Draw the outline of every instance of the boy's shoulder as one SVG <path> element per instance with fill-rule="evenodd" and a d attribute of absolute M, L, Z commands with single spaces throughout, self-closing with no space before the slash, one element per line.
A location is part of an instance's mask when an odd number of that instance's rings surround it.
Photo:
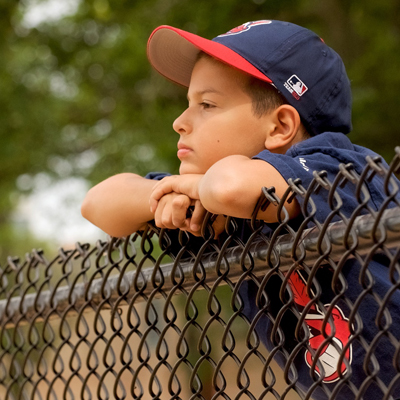
<path fill-rule="evenodd" d="M 371 160 L 378 160 L 384 168 L 388 168 L 387 163 L 370 149 L 353 144 L 349 138 L 344 134 L 332 132 L 325 132 L 300 142 L 291 147 L 285 154 L 276 154 L 264 151 L 255 157 L 269 163 L 283 176 L 286 181 L 299 179 L 303 187 L 307 190 L 322 170 L 328 182 L 326 187 L 332 187 L 334 181 L 341 176 L 348 183 L 334 187 L 342 201 L 345 214 L 350 215 L 358 205 L 355 192 L 358 179 L 363 173 L 368 164 L 367 157 Z M 367 181 L 363 181 L 368 189 L 372 203 L 376 209 L 385 200 L 382 180 L 377 174 Z M 317 207 L 318 220 L 323 221 L 331 211 L 328 202 L 328 191 L 324 190 L 312 196 L 313 200 Z M 344 177 L 343 170 L 354 171 Z M 352 173 L 355 179 L 349 177 Z M 302 198 L 297 199 L 302 203 Z"/>
<path fill-rule="evenodd" d="M 296 178 L 298 174 L 298 167 L 301 167 L 305 172 L 319 171 L 327 169 L 331 169 L 336 172 L 340 163 L 347 164 L 351 162 L 356 164 L 360 169 L 364 165 L 366 156 L 375 154 L 369 149 L 354 145 L 347 136 L 341 133 L 333 132 L 325 132 L 301 141 L 289 148 L 285 154 L 272 153 L 267 150 L 260 152 L 255 158 L 269 162 L 279 170 L 291 169 L 282 174 L 286 178 Z"/>
<path fill-rule="evenodd" d="M 302 164 L 303 169 L 307 170 L 303 164 L 308 161 L 310 170 L 320 170 L 333 168 L 336 172 L 339 164 L 345 164 L 352 163 L 354 167 L 357 171 L 361 171 L 365 165 L 367 156 L 377 156 L 377 154 L 368 148 L 353 144 L 347 135 L 336 132 L 325 132 L 301 141 L 290 147 L 284 156 L 286 162 L 290 158 L 294 159 Z M 262 153 L 256 158 L 262 158 Z"/>
<path fill-rule="evenodd" d="M 294 156 L 301 154 L 326 154 L 335 157 L 340 157 L 344 158 L 355 152 L 367 153 L 371 150 L 358 146 L 358 147 L 353 144 L 347 135 L 339 132 L 325 132 L 318 135 L 312 136 L 297 143 L 288 150 L 287 155 Z"/>

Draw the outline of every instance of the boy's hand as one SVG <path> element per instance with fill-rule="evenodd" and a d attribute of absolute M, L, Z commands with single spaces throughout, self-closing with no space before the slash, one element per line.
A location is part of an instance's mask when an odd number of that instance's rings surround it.
<path fill-rule="evenodd" d="M 199 200 L 198 186 L 200 181 L 204 175 L 200 174 L 187 174 L 183 175 L 175 175 L 164 178 L 154 186 L 149 200 L 150 208 L 151 212 L 156 213 L 159 201 L 165 195 L 173 192 L 179 194 L 184 194 L 189 198 L 193 200 Z"/>
<path fill-rule="evenodd" d="M 150 208 L 154 215 L 156 226 L 161 228 L 176 229 L 176 228 L 190 232 L 196 236 L 200 236 L 202 224 L 206 213 L 206 211 L 199 199 L 198 188 L 199 181 L 202 179 L 203 175 L 199 174 L 186 174 L 184 175 L 177 175 L 164 178 L 154 186 L 150 198 Z M 224 231 L 225 223 L 225 219 L 221 214 L 213 223 L 216 238 Z M 191 207 L 194 207 L 193 212 L 189 212 Z"/>
<path fill-rule="evenodd" d="M 196 236 L 200 236 L 201 226 L 206 213 L 206 211 L 199 200 L 192 200 L 189 196 L 182 194 L 172 192 L 164 195 L 161 198 L 157 203 L 157 207 L 154 216 L 156 226 L 169 229 L 179 229 L 191 232 Z M 194 207 L 193 213 L 188 212 L 190 207 Z"/>

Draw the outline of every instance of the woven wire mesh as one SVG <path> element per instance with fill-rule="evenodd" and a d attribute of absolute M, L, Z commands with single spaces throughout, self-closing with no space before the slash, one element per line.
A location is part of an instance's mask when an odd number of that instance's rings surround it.
<path fill-rule="evenodd" d="M 196 238 L 184 232 L 161 230 L 149 224 L 146 230 L 122 239 L 112 238 L 94 245 L 78 244 L 71 250 L 62 250 L 50 260 L 40 251 L 33 251 L 23 260 L 12 258 L 0 270 L 0 399 L 273 399 L 344 398 L 387 399 L 399 397 L 400 373 L 399 289 L 400 285 L 400 217 L 399 188 L 393 176 L 400 168 L 400 148 L 388 170 L 379 159 L 368 158 L 364 171 L 358 175 L 351 165 L 342 165 L 334 181 L 329 181 L 324 172 L 314 173 L 314 179 L 306 189 L 294 178 L 282 199 L 277 198 L 273 189 L 264 189 L 255 211 L 272 203 L 276 205 L 279 222 L 267 235 L 264 223 L 253 218 L 250 222 L 227 218 L 224 233 L 216 240 L 212 226 L 214 216 L 209 214 L 203 225 L 202 238 Z M 295 228 L 290 224 L 283 203 L 296 197 L 301 200 L 304 220 Z M 365 184 L 376 176 L 380 177 L 385 201 L 375 208 Z M 339 187 L 352 186 L 358 205 L 350 215 L 345 215 Z M 317 220 L 315 197 L 324 195 L 331 211 L 324 221 Z"/>

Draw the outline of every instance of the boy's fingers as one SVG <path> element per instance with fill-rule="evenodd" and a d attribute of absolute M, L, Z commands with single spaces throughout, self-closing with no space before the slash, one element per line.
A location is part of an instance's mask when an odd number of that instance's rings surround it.
<path fill-rule="evenodd" d="M 161 204 L 159 207 L 158 206 L 154 212 L 154 217 L 155 225 L 160 228 L 164 228 L 163 223 L 162 225 L 162 220 L 163 208 Z"/>
<path fill-rule="evenodd" d="M 157 199 L 161 198 L 164 195 L 173 191 L 175 191 L 176 181 L 176 176 L 170 176 L 164 178 L 160 181 L 153 187 L 152 196 Z"/>
<path fill-rule="evenodd" d="M 169 177 L 167 177 L 162 180 L 154 186 L 151 194 L 149 199 L 150 211 L 154 213 L 156 210 L 158 205 L 158 201 L 166 194 L 172 192 L 172 185 L 171 185 Z"/>
<path fill-rule="evenodd" d="M 158 201 L 155 200 L 151 198 L 150 197 L 149 202 L 150 212 L 154 214 L 155 214 L 158 207 Z"/>
<path fill-rule="evenodd" d="M 172 205 L 172 221 L 173 225 L 177 228 L 188 228 L 187 217 L 187 211 L 190 206 L 191 202 L 190 198 L 185 195 L 179 195 L 173 200 Z"/>
<path fill-rule="evenodd" d="M 190 228 L 193 232 L 197 232 L 200 231 L 206 212 L 205 208 L 204 208 L 199 200 L 194 201 L 194 209 L 190 222 Z"/>
<path fill-rule="evenodd" d="M 154 212 L 155 225 L 161 228 L 174 229 L 178 228 L 180 229 L 189 231 L 196 236 L 200 235 L 201 228 L 206 212 L 206 211 L 199 200 L 194 200 L 184 194 L 171 193 L 164 196 L 157 202 L 157 206 Z"/>
<path fill-rule="evenodd" d="M 172 222 L 172 215 L 171 206 L 169 202 L 164 199 L 164 201 L 160 201 L 158 206 L 154 214 L 154 218 L 156 226 L 160 228 L 173 229 L 174 229 L 174 226 Z"/>
<path fill-rule="evenodd" d="M 175 175 L 164 178 L 154 186 L 152 192 L 150 196 L 149 202 L 151 211 L 154 212 L 157 207 L 157 202 L 165 195 L 172 192 L 184 194 L 193 199 L 199 199 L 198 190 L 198 183 L 202 176 L 203 175 L 190 174 L 186 175 Z"/>
<path fill-rule="evenodd" d="M 154 195 L 154 190 L 150 196 L 149 201 L 150 211 L 153 213 L 155 213 L 159 203 L 159 201 L 162 197 L 163 196 L 158 196 L 160 197 Z"/>

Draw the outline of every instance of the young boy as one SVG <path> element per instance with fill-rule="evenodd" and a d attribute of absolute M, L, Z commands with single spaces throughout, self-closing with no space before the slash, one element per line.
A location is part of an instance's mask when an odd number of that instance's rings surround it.
<path fill-rule="evenodd" d="M 83 216 L 112 236 L 124 236 L 144 228 L 148 221 L 154 220 L 157 227 L 186 230 L 198 236 L 206 211 L 222 216 L 227 215 L 243 219 L 250 219 L 263 187 L 275 186 L 277 196 L 281 198 L 288 187 L 288 179 L 300 178 L 306 188 L 314 178 L 313 172 L 325 170 L 331 182 L 338 173 L 340 163 L 353 163 L 356 173 L 361 174 L 367 155 L 374 156 L 374 152 L 352 144 L 346 136 L 351 130 L 351 93 L 350 84 L 341 58 L 313 32 L 293 24 L 279 21 L 262 20 L 244 24 L 211 40 L 168 26 L 161 26 L 152 33 L 148 43 L 148 58 L 158 72 L 174 82 L 188 87 L 188 108 L 175 120 L 173 127 L 179 136 L 177 156 L 181 160 L 179 175 L 151 174 L 144 178 L 130 173 L 113 176 L 89 190 L 82 207 Z M 342 368 L 338 367 L 338 346 L 329 345 L 319 354 L 324 366 L 323 383 L 328 384 L 338 381 L 340 372 L 344 374 L 352 367 L 355 385 L 359 387 L 363 382 L 362 364 L 363 350 L 348 346 Z M 342 348 L 346 346 L 351 334 L 343 308 L 333 307 L 332 313 Z M 245 281 L 240 290 L 245 302 L 244 314 L 254 317 L 254 287 Z M 353 193 L 346 187 L 339 189 L 343 203 L 342 212 L 348 217 L 359 204 Z M 378 177 L 366 183 L 376 209 L 385 200 Z M 297 196 L 294 201 L 285 204 L 290 218 L 302 219 L 301 207 L 302 199 Z M 317 211 L 316 218 L 322 223 L 331 211 L 326 198 L 316 199 Z M 311 320 L 323 320 L 324 314 L 317 306 L 307 310 L 309 331 L 315 336 L 315 326 Z M 278 222 L 276 206 L 271 204 L 256 217 L 268 223 Z M 306 391 L 312 384 L 309 369 L 300 367 L 301 375 L 299 382 Z M 265 322 L 259 324 L 258 331 L 264 343 L 270 348 L 269 336 L 270 326 Z M 293 290 L 304 285 L 301 275 L 290 278 L 290 285 Z M 312 365 L 312 357 L 307 352 L 300 363 Z M 324 392 L 319 388 L 311 394 L 317 398 L 326 398 Z M 222 229 L 222 217 L 213 224 L 218 234 Z M 350 398 L 351 391 L 344 388 L 340 393 L 343 398 Z M 328 357 L 336 357 L 333 366 L 324 361 Z M 346 279 L 358 279 L 354 267 L 352 276 L 346 274 Z M 385 385 L 393 378 L 393 372 L 388 371 Z M 383 294 L 391 284 L 383 281 Z M 390 354 L 387 345 L 382 354 Z M 192 213 L 187 213 L 190 207 L 194 208 Z M 378 275 L 381 264 L 377 264 Z"/>
<path fill-rule="evenodd" d="M 310 135 L 315 136 L 327 132 L 348 133 L 351 129 L 351 96 L 349 83 L 341 58 L 316 35 L 307 30 L 285 22 L 259 21 L 248 23 L 210 41 L 173 28 L 161 27 L 153 32 L 148 45 L 148 54 L 153 66 L 170 79 L 189 88 L 189 108 L 174 122 L 174 129 L 179 133 L 178 156 L 181 161 L 180 175 L 164 180 L 154 188 L 156 183 L 131 174 L 115 176 L 90 191 L 82 207 L 84 216 L 111 235 L 122 236 L 132 233 L 154 217 L 159 227 L 187 229 L 197 233 L 205 208 L 214 213 L 249 219 L 263 186 L 275 186 L 278 196 L 286 190 L 288 177 L 298 176 L 299 169 L 307 171 L 305 183 L 312 177 L 312 170 L 327 166 L 319 156 L 314 157 L 317 164 L 309 166 L 300 163 L 300 158 L 290 153 L 290 162 L 274 154 L 283 154 Z M 349 143 L 343 135 L 326 134 L 327 139 L 320 139 L 316 145 L 327 144 L 335 149 L 338 141 Z M 271 223 L 276 217 L 274 210 L 268 210 L 260 217 Z M 299 213 L 298 203 L 287 204 L 291 217 Z M 192 219 L 185 219 L 187 208 L 194 203 L 195 209 Z M 198 58 L 199 50 L 209 55 Z M 120 196 L 115 196 L 115 190 L 123 190 Z M 148 206 L 151 192 L 151 211 Z M 303 163 L 313 162 L 307 158 Z"/>

